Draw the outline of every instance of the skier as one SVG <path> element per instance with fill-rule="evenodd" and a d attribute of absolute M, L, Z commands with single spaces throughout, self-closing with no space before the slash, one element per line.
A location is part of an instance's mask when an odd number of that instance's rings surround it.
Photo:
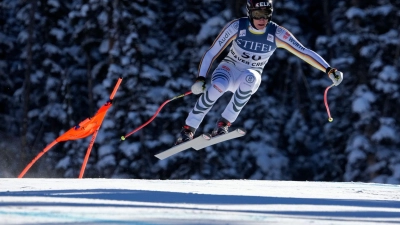
<path fill-rule="evenodd" d="M 286 29 L 271 21 L 273 10 L 272 0 L 247 0 L 247 17 L 236 19 L 230 22 L 225 26 L 201 60 L 197 78 L 191 89 L 192 93 L 197 95 L 202 94 L 189 114 L 175 144 L 176 145 L 193 139 L 194 134 L 196 130 L 217 99 L 221 97 L 224 93 L 229 91 L 234 93 L 229 103 L 221 115 L 217 122 L 216 128 L 212 131 L 211 135 L 215 136 L 228 133 L 228 129 L 237 118 L 239 114 L 252 95 L 256 92 L 261 82 L 261 76 L 263 69 L 271 56 L 277 48 L 284 48 L 314 67 L 326 73 L 336 87 L 343 81 L 343 73 L 332 67 L 319 55 L 313 51 L 305 47 Z M 227 55 L 213 72 L 211 79 L 211 85 L 206 88 L 206 76 L 209 71 L 214 60 L 232 41 L 232 45 Z"/>

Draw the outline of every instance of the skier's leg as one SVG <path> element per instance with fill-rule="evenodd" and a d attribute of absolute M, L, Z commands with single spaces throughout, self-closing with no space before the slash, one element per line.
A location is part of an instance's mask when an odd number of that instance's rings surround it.
<path fill-rule="evenodd" d="M 193 109 L 190 112 L 181 131 L 180 136 L 176 142 L 176 145 L 189 140 L 193 139 L 194 134 L 197 129 L 207 113 L 208 113 L 218 98 L 219 98 L 235 84 L 234 81 L 232 71 L 229 67 L 233 66 L 226 63 L 222 62 L 215 70 L 211 78 L 211 85 L 207 89 L 204 94 L 201 95 Z"/>
<path fill-rule="evenodd" d="M 235 91 L 229 103 L 222 114 L 221 113 L 222 118 L 229 122 L 229 123 L 233 123 L 237 118 L 243 108 L 249 100 L 252 94 L 254 94 L 258 89 L 261 82 L 261 74 L 257 71 L 252 69 L 248 69 L 242 73 L 235 83 Z"/>
<path fill-rule="evenodd" d="M 176 141 L 175 145 L 188 141 L 192 139 L 196 130 L 206 115 L 212 107 L 216 100 L 223 94 L 216 90 L 213 84 L 207 88 L 207 89 L 200 97 L 197 101 L 195 106 L 190 112 L 180 133 L 180 137 Z"/>
<path fill-rule="evenodd" d="M 211 85 L 207 89 L 203 95 L 199 98 L 195 106 L 188 116 L 186 120 L 186 125 L 197 129 L 207 113 L 208 113 L 218 98 L 219 98 L 234 85 L 233 75 L 230 67 L 231 65 L 227 63 L 222 62 L 215 70 L 211 78 Z"/>

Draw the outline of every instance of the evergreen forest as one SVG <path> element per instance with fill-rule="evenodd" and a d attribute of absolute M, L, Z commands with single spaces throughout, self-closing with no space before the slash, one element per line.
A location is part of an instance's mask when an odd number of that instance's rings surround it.
<path fill-rule="evenodd" d="M 316 69 L 284 49 L 277 49 L 265 67 L 261 86 L 244 108 L 231 128 L 244 127 L 248 132 L 246 136 L 209 147 L 199 151 L 188 150 L 165 160 L 158 160 L 154 155 L 171 147 L 199 96 L 189 95 L 166 104 L 153 121 L 124 141 L 120 141 L 120 137 L 147 122 L 165 101 L 188 91 L 195 80 L 200 60 L 224 26 L 233 19 L 246 16 L 245 0 L 181 0 L 175 1 L 141 0 L 2 0 L 0 4 L 0 102 L 0 177 L 16 177 L 30 161 L 50 143 L 72 127 L 95 114 L 100 107 L 106 103 L 118 79 L 124 78 L 98 134 L 85 171 L 85 178 L 162 179 L 240 179 L 357 182 L 370 182 L 400 184 L 400 0 L 275 0 L 272 20 L 292 32 L 303 45 L 319 54 L 331 65 L 344 73 L 344 80 L 339 86 L 330 88 L 327 96 L 333 121 L 329 123 L 324 101 L 324 90 L 332 83 L 326 74 Z M 77 178 L 90 140 L 89 138 L 59 143 L 35 163 L 25 177 Z M 195 134 L 210 133 L 231 97 L 231 93 L 227 93 L 218 100 Z M 212 65 L 214 69 L 225 54 L 221 54 Z"/>

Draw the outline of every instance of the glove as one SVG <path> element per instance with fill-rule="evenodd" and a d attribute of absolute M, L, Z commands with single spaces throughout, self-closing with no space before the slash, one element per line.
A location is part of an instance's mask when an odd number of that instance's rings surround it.
<path fill-rule="evenodd" d="M 191 90 L 193 94 L 197 95 L 203 93 L 206 88 L 205 79 L 205 77 L 199 76 L 196 80 L 196 82 L 192 85 Z"/>
<path fill-rule="evenodd" d="M 342 82 L 343 78 L 343 73 L 339 71 L 335 68 L 328 67 L 326 70 L 326 74 L 327 73 L 329 77 L 332 81 L 335 86 L 337 86 Z"/>

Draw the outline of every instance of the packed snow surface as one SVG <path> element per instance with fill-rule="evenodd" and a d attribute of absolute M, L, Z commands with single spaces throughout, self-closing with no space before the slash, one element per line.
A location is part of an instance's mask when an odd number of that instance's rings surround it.
<path fill-rule="evenodd" d="M 117 179 L 13 179 L 0 179 L 0 224 L 58 224 L 62 223 L 79 224 L 135 224 L 142 225 L 165 224 L 202 224 L 206 225 L 223 224 L 245 225 L 258 224 L 377 224 L 400 224 L 400 185 L 395 185 L 368 183 L 306 182 L 281 181 L 241 180 L 151 180 Z"/>

